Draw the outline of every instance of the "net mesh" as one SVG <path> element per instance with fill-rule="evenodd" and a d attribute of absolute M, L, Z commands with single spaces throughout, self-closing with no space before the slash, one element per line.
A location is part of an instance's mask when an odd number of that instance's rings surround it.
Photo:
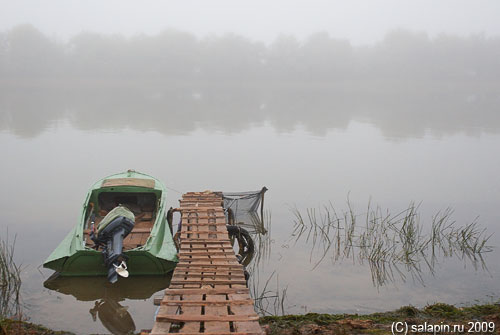
<path fill-rule="evenodd" d="M 223 192 L 224 207 L 228 218 L 228 222 L 232 222 L 245 228 L 250 232 L 262 233 L 263 226 L 262 224 L 262 220 L 259 216 L 258 210 L 260 209 L 262 213 L 262 205 L 264 193 L 268 190 L 265 186 L 260 191 L 238 192 Z"/>

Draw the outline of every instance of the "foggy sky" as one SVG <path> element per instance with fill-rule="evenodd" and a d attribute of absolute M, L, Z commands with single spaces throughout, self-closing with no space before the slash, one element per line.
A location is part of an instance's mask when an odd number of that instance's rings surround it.
<path fill-rule="evenodd" d="M 130 37 L 141 33 L 155 34 L 169 27 L 193 33 L 200 37 L 210 34 L 222 34 L 230 32 L 260 41 L 271 42 L 281 33 L 290 34 L 302 38 L 318 31 L 327 31 L 332 37 L 347 39 L 354 44 L 371 43 L 382 39 L 387 32 L 395 28 L 401 28 L 425 32 L 432 36 L 442 33 L 465 35 L 483 33 L 487 36 L 500 34 L 500 21 L 497 16 L 500 11 L 500 2 L 493 0 L 474 1 L 470 0 L 456 0 L 434 1 L 430 0 L 334 1 L 312 0 L 314 1 L 280 0 L 272 2 L 261 0 L 244 1 L 224 0 L 200 1 L 196 0 L 170 1 L 145 1 L 115 0 L 109 1 L 85 0 L 56 0 L 50 1 L 24 0 L 12 1 L 0 0 L 0 30 L 4 31 L 20 24 L 31 23 L 46 34 L 59 39 L 66 39 L 82 31 L 89 31 L 103 33 L 119 33 Z"/>

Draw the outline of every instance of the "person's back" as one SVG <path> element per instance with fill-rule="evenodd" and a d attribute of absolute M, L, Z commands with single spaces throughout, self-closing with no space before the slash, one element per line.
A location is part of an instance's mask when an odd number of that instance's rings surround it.
<path fill-rule="evenodd" d="M 130 210 L 126 207 L 122 205 L 118 205 L 118 206 L 114 208 L 109 212 L 106 215 L 100 223 L 97 229 L 97 233 L 98 235 L 102 232 L 105 227 L 109 225 L 112 221 L 119 217 L 123 217 L 133 222 L 135 222 L 135 217 L 132 211 Z"/>

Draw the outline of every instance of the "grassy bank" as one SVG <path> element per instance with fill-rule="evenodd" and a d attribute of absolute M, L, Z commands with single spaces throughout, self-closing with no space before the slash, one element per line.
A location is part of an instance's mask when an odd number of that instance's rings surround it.
<path fill-rule="evenodd" d="M 0 321 L 0 335 L 62 335 L 72 335 L 73 333 L 62 331 L 55 331 L 47 328 L 43 326 L 23 321 L 14 320 L 10 319 L 4 319 Z"/>
<path fill-rule="evenodd" d="M 495 332 L 484 332 L 490 334 L 499 334 L 500 320 L 500 304 L 493 304 L 477 305 L 466 307 L 457 307 L 442 303 L 437 303 L 421 309 L 410 306 L 404 306 L 394 311 L 364 315 L 352 314 L 324 314 L 310 313 L 303 315 L 268 316 L 261 318 L 260 322 L 268 334 L 290 335 L 295 334 L 391 334 L 391 326 L 393 322 L 406 322 L 410 325 L 421 325 L 425 323 L 440 324 L 464 324 L 466 333 L 469 326 L 468 322 L 482 321 L 495 322 Z"/>

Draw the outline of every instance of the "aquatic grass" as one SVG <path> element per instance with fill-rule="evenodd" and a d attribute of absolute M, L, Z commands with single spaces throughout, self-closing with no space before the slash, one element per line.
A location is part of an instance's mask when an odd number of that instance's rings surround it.
<path fill-rule="evenodd" d="M 9 318 L 21 318 L 21 299 L 20 294 L 21 280 L 20 275 L 21 269 L 13 260 L 14 255 L 15 237 L 13 242 L 9 244 L 8 235 L 5 240 L 0 239 L 0 319 Z"/>
<path fill-rule="evenodd" d="M 250 273 L 249 287 L 251 296 L 254 300 L 254 308 L 257 313 L 263 316 L 269 316 L 286 315 L 285 304 L 287 296 L 287 291 L 288 287 L 280 288 L 279 276 L 274 270 L 265 282 L 261 289 L 259 279 L 261 278 L 260 271 L 262 262 L 269 259 L 271 250 L 271 243 L 275 242 L 271 239 L 271 222 L 272 216 L 270 210 L 263 210 L 263 219 L 260 219 L 265 233 L 256 233 L 252 235 L 255 242 L 255 253 L 253 261 L 248 269 Z M 271 281 L 276 276 L 276 284 L 271 289 Z M 310 212 L 310 218 L 315 219 L 314 213 Z M 314 234 L 316 239 L 318 232 L 315 233 L 311 232 L 311 238 Z"/>
<path fill-rule="evenodd" d="M 271 254 L 271 244 L 273 241 L 271 237 L 271 224 L 272 216 L 270 210 L 264 210 L 263 212 L 264 218 L 257 216 L 251 218 L 256 221 L 255 225 L 259 225 L 261 229 L 252 233 L 251 234 L 255 247 L 254 253 L 252 257 L 253 262 L 245 265 L 250 266 L 249 271 L 252 272 L 258 270 L 259 265 L 263 262 L 269 259 Z"/>
<path fill-rule="evenodd" d="M 250 279 L 248 283 L 250 294 L 254 300 L 254 308 L 257 313 L 263 316 L 276 316 L 285 314 L 285 303 L 287 295 L 287 291 L 288 287 L 280 288 L 279 276 L 274 270 L 262 285 L 260 285 L 260 279 L 264 278 L 260 274 L 262 262 L 269 259 L 271 252 L 271 245 L 274 241 L 271 237 L 271 224 L 272 216 L 270 210 L 264 210 L 262 213 L 263 217 L 257 216 L 251 216 L 252 225 L 255 227 L 260 226 L 260 230 L 253 230 L 251 234 L 256 246 L 252 258 L 253 261 L 246 267 L 250 274 Z M 310 238 L 318 238 L 318 228 L 310 230 Z M 316 218 L 313 210 L 309 213 L 311 221 Z M 276 278 L 276 284 L 272 285 L 273 278 Z M 300 231 L 301 235 L 305 231 Z"/>
<path fill-rule="evenodd" d="M 294 224 L 290 240 L 297 244 L 300 240 L 310 246 L 310 259 L 314 269 L 328 257 L 334 262 L 348 260 L 362 264 L 367 263 L 371 272 L 373 284 L 377 287 L 396 280 L 396 275 L 404 281 L 409 274 L 413 280 L 423 283 L 423 273 L 428 270 L 433 276 L 438 257 L 456 257 L 471 261 L 476 270 L 479 264 L 486 270 L 483 254 L 493 249 L 487 243 L 491 235 L 487 235 L 487 231 L 479 226 L 477 219 L 470 223 L 460 226 L 452 218 L 453 211 L 450 207 L 438 212 L 431 219 L 429 231 L 425 231 L 426 225 L 421 222 L 420 205 L 412 202 L 403 210 L 393 214 L 388 210 L 382 210 L 381 206 L 372 207 L 371 198 L 365 212 L 357 215 L 351 203 L 347 198 L 347 210 L 337 211 L 332 204 L 313 209 L 308 208 L 305 215 L 296 207 L 291 209 L 294 216 Z M 364 224 L 359 223 L 364 218 Z"/>
<path fill-rule="evenodd" d="M 278 276 L 275 271 L 273 271 L 264 284 L 264 286 L 260 289 L 259 280 L 259 276 L 253 276 L 250 285 L 250 294 L 254 301 L 254 309 L 260 316 L 272 316 L 285 315 L 286 313 L 285 303 L 287 295 L 288 286 L 280 288 L 279 274 Z M 269 288 L 271 281 L 276 274 L 276 284 L 273 289 Z"/>

